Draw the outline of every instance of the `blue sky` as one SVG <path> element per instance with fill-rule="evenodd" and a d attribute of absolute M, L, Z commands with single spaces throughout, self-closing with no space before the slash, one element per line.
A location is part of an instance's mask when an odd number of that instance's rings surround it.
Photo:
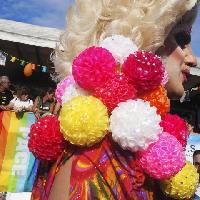
<path fill-rule="evenodd" d="M 51 27 L 60 28 L 64 27 L 66 13 L 67 7 L 74 1 L 72 0 L 0 0 L 0 18 L 8 19 L 23 22 L 39 25 Z"/>
<path fill-rule="evenodd" d="M 0 18 L 8 19 L 18 21 L 25 22 L 33 24 L 45 26 L 59 28 L 63 28 L 65 23 L 65 19 L 67 7 L 74 1 L 72 0 L 0 0 Z M 193 27 L 192 36 L 192 44 L 194 52 L 196 55 L 200 56 L 200 10 L 199 8 L 199 13 L 195 23 Z"/>
<path fill-rule="evenodd" d="M 199 9 L 198 15 L 195 22 L 193 26 L 192 33 L 192 44 L 193 50 L 196 55 L 200 57 L 200 6 Z"/>

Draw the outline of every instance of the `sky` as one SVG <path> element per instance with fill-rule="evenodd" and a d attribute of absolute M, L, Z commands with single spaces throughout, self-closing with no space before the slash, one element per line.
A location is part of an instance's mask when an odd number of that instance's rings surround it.
<path fill-rule="evenodd" d="M 13 20 L 23 22 L 44 26 L 58 28 L 63 28 L 65 23 L 65 19 L 67 7 L 74 1 L 72 0 L 0 0 L 0 18 Z"/>
<path fill-rule="evenodd" d="M 194 53 L 195 54 L 199 57 L 200 57 L 200 6 L 199 9 L 198 15 L 192 29 L 192 45 Z"/>
<path fill-rule="evenodd" d="M 58 28 L 62 29 L 63 28 L 65 24 L 65 19 L 66 13 L 68 6 L 75 0 L 0 0 L 0 18 L 13 20 L 23 22 L 44 26 Z M 192 34 L 192 42 L 193 50 L 196 55 L 200 57 L 200 10 L 199 8 L 199 13 L 193 27 Z"/>

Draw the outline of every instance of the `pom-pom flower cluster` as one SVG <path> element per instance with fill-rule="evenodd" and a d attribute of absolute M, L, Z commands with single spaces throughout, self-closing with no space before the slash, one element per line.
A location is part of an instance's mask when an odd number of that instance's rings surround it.
<path fill-rule="evenodd" d="M 154 55 L 153 53 L 141 51 L 138 51 L 133 54 L 131 54 L 123 64 L 122 66 L 122 70 L 125 75 L 129 78 L 131 82 L 135 87 L 137 89 L 138 93 L 144 93 L 152 90 L 158 87 L 161 83 L 164 76 L 164 68 L 160 59 L 157 55 Z"/>
<path fill-rule="evenodd" d="M 167 93 L 164 87 L 162 86 L 160 86 L 158 87 L 152 91 L 149 92 L 141 96 L 141 100 L 142 99 L 145 101 L 150 102 L 151 106 L 153 106 L 157 108 L 157 113 L 162 116 L 164 116 L 169 112 L 170 106 L 170 102 L 167 96 Z"/>
<path fill-rule="evenodd" d="M 155 143 L 151 144 L 145 152 L 141 152 L 139 156 L 139 162 L 144 171 L 152 177 L 158 179 L 165 179 L 169 178 L 177 173 L 181 170 L 185 163 L 185 159 L 184 152 L 183 152 L 181 144 L 178 142 L 176 138 L 169 134 L 163 132 L 160 136 L 158 141 Z"/>
<path fill-rule="evenodd" d="M 67 142 L 82 148 L 91 146 L 100 142 L 106 135 L 110 131 L 114 141 L 118 143 L 124 150 L 128 150 L 135 153 L 139 164 L 142 170 L 152 178 L 164 181 L 170 179 L 177 175 L 186 164 L 183 149 L 186 144 L 187 136 L 187 131 L 183 120 L 175 116 L 166 115 L 169 110 L 169 100 L 164 85 L 167 82 L 168 78 L 160 57 L 150 52 L 138 51 L 136 45 L 129 39 L 119 36 L 113 36 L 104 40 L 99 47 L 95 46 L 87 48 L 76 57 L 72 64 L 72 75 L 68 76 L 57 86 L 56 95 L 57 101 L 62 104 L 62 107 L 59 119 L 51 117 L 51 120 L 45 118 L 41 119 L 33 125 L 30 134 L 29 148 L 36 157 L 47 160 L 54 159 L 63 149 L 63 140 L 60 131 Z M 186 187 L 183 189 L 188 199 L 189 193 Z M 173 194 L 164 188 L 164 190 L 169 195 Z M 191 188 L 197 183 L 193 180 Z"/>
<path fill-rule="evenodd" d="M 68 76 L 64 79 L 59 83 L 58 83 L 55 93 L 56 98 L 58 103 L 62 104 L 62 99 L 66 89 L 71 85 L 75 84 L 75 82 L 73 78 L 73 76 Z"/>
<path fill-rule="evenodd" d="M 116 66 L 116 62 L 114 58 L 110 52 L 107 49 L 99 47 L 90 47 L 82 52 L 81 54 L 74 59 L 72 66 L 72 73 L 76 82 L 77 82 L 79 86 L 87 90 L 92 91 L 96 88 L 103 83 L 104 83 L 114 74 Z"/>
<path fill-rule="evenodd" d="M 110 130 L 112 133 L 113 139 L 121 145 L 123 149 L 127 149 L 131 151 L 135 152 L 139 150 L 144 150 L 152 143 L 158 139 L 158 136 L 162 129 L 159 125 L 161 119 L 159 115 L 156 114 L 156 108 L 150 106 L 150 104 L 139 99 L 137 100 L 129 100 L 125 102 L 120 103 L 116 109 L 114 109 L 110 118 Z"/>
<path fill-rule="evenodd" d="M 52 115 L 48 115 L 41 118 L 34 124 L 31 127 L 30 133 L 29 136 L 30 137 L 29 141 L 28 146 L 30 150 L 38 159 L 47 160 L 51 160 L 56 159 L 59 155 L 63 151 L 65 143 L 64 140 L 62 133 L 60 131 L 60 123 L 57 118 L 57 117 Z"/>
<path fill-rule="evenodd" d="M 79 96 L 75 98 L 74 98 L 70 101 L 64 104 L 60 114 L 61 131 L 62 131 L 65 139 L 69 141 L 73 144 L 81 146 L 91 146 L 96 143 L 97 143 L 103 139 L 108 129 L 108 117 L 107 110 L 105 106 L 101 101 L 94 97 L 90 96 L 89 97 L 83 96 Z"/>
<path fill-rule="evenodd" d="M 196 190 L 199 180 L 199 176 L 196 169 L 191 163 L 187 162 L 186 164 L 179 173 L 178 173 L 173 177 L 169 179 L 161 181 L 161 189 L 168 195 L 175 199 L 183 200 L 185 199 L 189 199 L 192 197 Z"/>
<path fill-rule="evenodd" d="M 183 147 L 185 147 L 187 143 L 187 141 L 189 134 L 187 127 L 187 125 L 185 121 L 177 115 L 174 115 L 168 114 L 164 116 L 160 124 L 160 125 L 163 129 L 165 131 L 169 133 L 175 137 L 176 137 L 178 141 L 182 144 Z"/>
<path fill-rule="evenodd" d="M 137 93 L 133 85 L 129 83 L 129 80 L 124 76 L 122 76 L 118 74 L 115 75 L 105 83 L 100 86 L 94 91 L 93 95 L 98 98 L 105 104 L 108 109 L 109 112 L 111 113 L 117 106 L 120 102 L 124 102 L 130 99 L 136 99 L 136 93 Z"/>
<path fill-rule="evenodd" d="M 55 95 L 58 102 L 58 103 L 62 104 L 62 105 L 75 97 L 82 95 L 84 95 L 84 96 L 88 94 L 84 89 L 80 88 L 78 84 L 76 84 L 72 75 L 69 75 L 58 84 L 56 90 Z"/>

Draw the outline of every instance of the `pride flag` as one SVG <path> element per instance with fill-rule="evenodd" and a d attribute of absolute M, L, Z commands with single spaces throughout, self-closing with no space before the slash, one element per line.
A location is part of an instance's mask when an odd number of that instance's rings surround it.
<path fill-rule="evenodd" d="M 0 192 L 26 192 L 31 191 L 35 175 L 36 175 L 38 165 L 38 161 L 34 157 L 29 151 L 27 146 L 28 142 L 28 134 L 31 126 L 35 121 L 36 119 L 33 113 L 25 113 L 21 116 L 17 116 L 15 112 L 5 111 L 0 113 Z"/>

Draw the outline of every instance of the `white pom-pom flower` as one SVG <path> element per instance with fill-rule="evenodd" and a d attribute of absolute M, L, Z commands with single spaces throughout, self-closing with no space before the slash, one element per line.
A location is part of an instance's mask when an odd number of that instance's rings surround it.
<path fill-rule="evenodd" d="M 161 133 L 162 129 L 159 124 L 162 118 L 156 113 L 156 108 L 150 106 L 149 102 L 145 102 L 140 99 L 135 100 L 129 100 L 125 102 L 118 104 L 118 107 L 113 110 L 110 119 L 110 130 L 112 134 L 113 139 L 124 149 L 129 150 L 133 152 L 144 150 L 146 150 L 151 143 L 156 142 L 159 138 L 159 134 Z"/>
<path fill-rule="evenodd" d="M 63 95 L 61 99 L 62 99 L 62 105 L 67 102 L 71 100 L 73 98 L 79 96 L 87 96 L 89 93 L 83 89 L 78 86 L 78 84 L 74 83 L 72 84 L 70 84 L 65 90 Z"/>
<path fill-rule="evenodd" d="M 111 52 L 115 59 L 118 63 L 122 64 L 128 56 L 138 50 L 138 48 L 130 38 L 125 37 L 121 35 L 113 35 L 113 36 L 105 38 L 102 42 L 101 41 L 99 46 L 105 48 Z"/>

